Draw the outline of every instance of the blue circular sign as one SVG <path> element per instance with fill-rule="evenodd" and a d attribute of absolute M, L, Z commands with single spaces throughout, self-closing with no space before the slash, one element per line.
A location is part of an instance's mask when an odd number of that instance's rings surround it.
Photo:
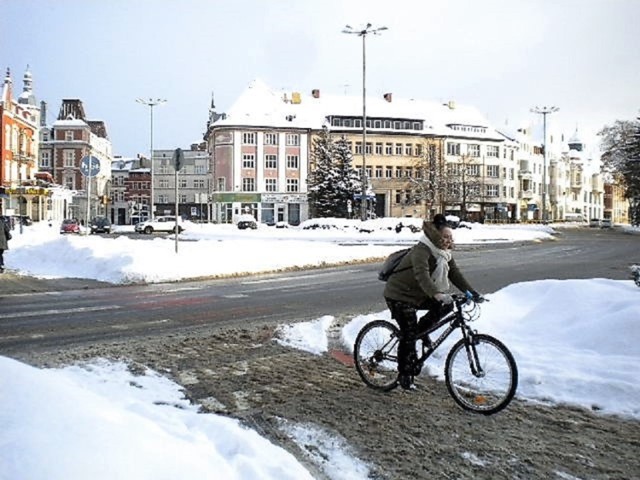
<path fill-rule="evenodd" d="M 85 156 L 81 161 L 80 169 L 82 174 L 85 176 L 92 177 L 96 176 L 100 170 L 100 161 L 97 157 L 93 156 Z"/>

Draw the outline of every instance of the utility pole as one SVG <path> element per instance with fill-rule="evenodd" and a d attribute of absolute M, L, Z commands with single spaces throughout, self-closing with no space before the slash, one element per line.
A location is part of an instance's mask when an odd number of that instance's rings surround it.
<path fill-rule="evenodd" d="M 379 35 L 381 31 L 388 30 L 386 26 L 374 28 L 371 23 L 367 23 L 365 27 L 361 29 L 354 29 L 347 24 L 341 33 L 352 34 L 362 37 L 362 107 L 362 161 L 362 169 L 361 173 L 362 185 L 361 210 L 361 221 L 367 220 L 367 189 L 368 183 L 366 171 L 366 123 L 367 119 L 366 110 L 366 38 L 368 34 Z"/>
<path fill-rule="evenodd" d="M 558 111 L 560 109 L 554 106 L 548 107 L 535 107 L 531 109 L 531 113 L 541 114 L 543 117 L 543 170 L 542 193 L 542 220 L 544 224 L 548 224 L 547 207 L 546 199 L 547 195 L 547 145 L 546 122 L 547 115 Z"/>

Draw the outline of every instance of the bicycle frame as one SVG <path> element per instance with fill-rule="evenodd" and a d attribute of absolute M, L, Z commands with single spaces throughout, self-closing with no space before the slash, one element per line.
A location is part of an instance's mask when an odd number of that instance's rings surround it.
<path fill-rule="evenodd" d="M 430 357 L 433 353 L 455 330 L 459 328 L 465 341 L 465 346 L 469 363 L 472 373 L 476 376 L 482 376 L 484 373 L 481 368 L 477 353 L 473 345 L 473 337 L 475 332 L 468 326 L 462 311 L 462 306 L 467 302 L 466 298 L 460 299 L 454 297 L 454 306 L 453 310 L 440 319 L 436 324 L 425 331 L 418 334 L 418 337 L 432 333 L 448 323 L 449 324 L 445 331 L 441 334 L 425 349 L 423 343 L 423 353 L 418 359 L 419 362 L 423 362 Z"/>

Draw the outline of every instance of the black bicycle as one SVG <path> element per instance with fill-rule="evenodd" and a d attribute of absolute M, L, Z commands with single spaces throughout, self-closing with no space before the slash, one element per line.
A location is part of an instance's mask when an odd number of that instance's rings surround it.
<path fill-rule="evenodd" d="M 498 412 L 506 407 L 514 397 L 517 388 L 518 376 L 516 363 L 512 354 L 503 343 L 491 336 L 477 333 L 468 324 L 480 317 L 480 304 L 467 296 L 453 295 L 453 310 L 425 332 L 418 332 L 417 339 L 422 340 L 422 352 L 414 362 L 411 369 L 417 377 L 424 363 L 454 330 L 460 329 L 462 338 L 454 344 L 448 354 L 445 365 L 445 381 L 449 392 L 457 404 L 467 411 L 489 415 Z M 398 360 L 397 351 L 401 332 L 396 325 L 386 320 L 374 320 L 363 327 L 357 336 L 354 346 L 354 358 L 356 368 L 361 378 L 369 387 L 383 391 L 390 391 L 398 386 Z M 429 339 L 429 334 L 445 325 L 449 325 L 433 343 Z"/>

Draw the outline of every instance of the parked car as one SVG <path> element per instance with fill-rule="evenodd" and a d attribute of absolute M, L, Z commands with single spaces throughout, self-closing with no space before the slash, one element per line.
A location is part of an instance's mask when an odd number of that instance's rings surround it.
<path fill-rule="evenodd" d="M 60 233 L 63 234 L 69 233 L 73 233 L 80 234 L 80 226 L 79 222 L 75 219 L 64 219 L 61 225 L 60 229 Z"/>
<path fill-rule="evenodd" d="M 155 232 L 169 232 L 173 233 L 175 231 L 176 223 L 176 216 L 160 216 L 155 218 L 155 220 L 148 220 L 135 224 L 135 231 L 139 233 L 151 234 Z M 178 216 L 178 234 L 185 230 L 182 219 Z"/>
<path fill-rule="evenodd" d="M 97 233 L 111 233 L 111 221 L 106 217 L 96 217 L 91 221 L 90 226 L 90 231 L 92 234 Z"/>
<path fill-rule="evenodd" d="M 594 228 L 600 227 L 601 226 L 601 222 L 600 219 L 594 218 L 593 218 L 589 220 L 589 227 Z"/>
<path fill-rule="evenodd" d="M 611 219 L 607 218 L 604 218 L 600 223 L 600 228 L 611 228 L 613 227 L 613 223 Z"/>
<path fill-rule="evenodd" d="M 26 215 L 14 215 L 13 218 L 13 223 L 18 226 L 21 222 L 23 226 L 29 226 L 33 224 L 33 222 L 30 216 Z"/>
<path fill-rule="evenodd" d="M 242 220 L 237 223 L 238 230 L 239 229 L 257 229 L 257 224 L 255 220 Z"/>
<path fill-rule="evenodd" d="M 237 228 L 242 230 L 245 229 L 257 229 L 257 223 L 254 217 L 250 214 L 243 214 L 235 219 L 236 221 Z"/>

